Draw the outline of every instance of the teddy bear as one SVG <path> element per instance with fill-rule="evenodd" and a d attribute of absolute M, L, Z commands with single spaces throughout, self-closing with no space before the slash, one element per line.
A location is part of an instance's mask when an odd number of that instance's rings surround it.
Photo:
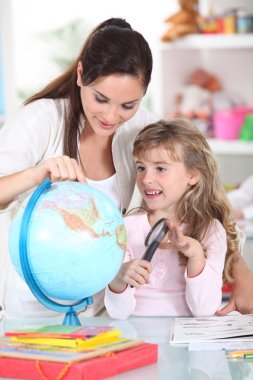
<path fill-rule="evenodd" d="M 237 107 L 245 106 L 245 102 L 241 95 L 235 92 L 228 91 L 224 89 L 219 78 L 214 74 L 200 67 L 193 70 L 186 79 L 184 84 L 177 89 L 175 93 L 173 109 L 167 114 L 166 119 L 170 119 L 176 117 L 183 117 L 192 120 L 207 136 L 214 131 L 212 131 L 213 116 L 216 112 Z"/>
<path fill-rule="evenodd" d="M 169 27 L 164 33 L 161 37 L 162 42 L 167 42 L 172 41 L 179 38 L 192 33 L 198 33 L 200 30 L 200 26 L 203 22 L 203 18 L 201 16 L 198 11 L 198 0 L 178 0 L 180 7 L 180 11 L 173 15 L 167 18 L 165 21 L 169 26 Z"/>
<path fill-rule="evenodd" d="M 202 132 L 207 132 L 210 126 L 210 122 L 214 108 L 214 94 L 221 92 L 222 87 L 218 78 L 214 75 L 202 68 L 196 68 L 189 76 L 186 80 L 185 84 L 178 89 L 175 95 L 174 104 L 174 109 L 168 116 L 168 118 L 183 117 L 194 121 L 202 130 Z"/>
<path fill-rule="evenodd" d="M 213 93 L 221 91 L 221 84 L 218 78 L 214 75 L 202 68 L 197 68 L 190 74 L 186 81 L 185 85 L 178 89 L 177 93 L 175 97 L 175 113 L 182 116 L 186 117 L 189 119 L 208 119 L 212 112 L 212 103 Z"/>

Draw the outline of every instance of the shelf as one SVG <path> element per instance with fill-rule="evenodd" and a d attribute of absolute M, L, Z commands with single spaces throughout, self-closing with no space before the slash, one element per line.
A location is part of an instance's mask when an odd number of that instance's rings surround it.
<path fill-rule="evenodd" d="M 217 34 L 208 35 L 198 34 L 193 34 L 172 42 L 167 42 L 161 43 L 161 47 L 163 51 L 174 49 L 246 49 L 253 48 L 253 32 L 248 34 L 235 34 L 231 35 Z"/>
<path fill-rule="evenodd" d="M 252 155 L 253 157 L 253 141 L 231 140 L 230 140 L 229 140 L 207 139 L 208 142 L 211 148 L 214 152 L 215 154 L 226 155 L 231 155 L 236 156 L 238 155 L 243 156 Z"/>

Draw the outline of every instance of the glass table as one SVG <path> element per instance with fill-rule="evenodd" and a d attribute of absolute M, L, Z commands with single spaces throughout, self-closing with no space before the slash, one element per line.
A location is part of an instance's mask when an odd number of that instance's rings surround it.
<path fill-rule="evenodd" d="M 115 320 L 108 317 L 80 317 L 82 325 L 108 325 L 121 330 L 123 336 L 131 338 L 139 338 L 151 343 L 157 343 L 159 347 L 157 363 L 126 372 L 110 378 L 112 380 L 178 380 L 247 380 L 253 379 L 253 361 L 243 359 L 235 360 L 227 359 L 225 355 L 225 351 L 188 351 L 187 345 L 169 345 L 171 318 L 161 317 L 149 318 L 151 317 L 131 317 L 124 321 Z M 27 325 L 50 325 L 62 323 L 63 317 L 56 317 L 49 319 L 2 319 L 0 323 L 0 334 L 3 335 L 4 331 L 9 330 Z"/>

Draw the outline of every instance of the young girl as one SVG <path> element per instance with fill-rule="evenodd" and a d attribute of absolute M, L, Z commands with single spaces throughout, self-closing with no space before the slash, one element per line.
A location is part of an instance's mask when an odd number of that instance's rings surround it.
<path fill-rule="evenodd" d="M 222 294 L 222 275 L 225 259 L 232 256 L 237 249 L 237 235 L 231 210 L 218 174 L 216 162 L 208 144 L 203 136 L 194 125 L 187 121 L 179 119 L 171 122 L 162 121 L 149 125 L 139 133 L 134 143 L 133 155 L 136 162 L 138 187 L 143 199 L 146 210 L 126 217 L 125 221 L 127 230 L 128 244 L 124 262 L 118 274 L 106 289 L 105 303 L 109 316 L 120 319 L 128 318 L 129 314 L 143 316 L 204 316 L 214 314 L 220 305 Z M 150 229 L 161 218 L 167 218 L 168 233 L 153 257 L 151 263 L 142 259 L 145 248 L 144 241 Z"/>

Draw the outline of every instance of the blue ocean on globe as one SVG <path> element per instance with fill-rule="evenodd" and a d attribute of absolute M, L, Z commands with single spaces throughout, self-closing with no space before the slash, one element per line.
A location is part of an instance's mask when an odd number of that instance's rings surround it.
<path fill-rule="evenodd" d="M 122 263 L 126 247 L 126 232 L 123 217 L 112 201 L 101 192 L 86 184 L 69 181 L 53 183 L 50 188 L 42 193 L 37 201 L 30 218 L 27 240 L 27 255 L 32 274 L 38 286 L 47 297 L 60 300 L 79 300 L 93 295 L 103 289 L 116 275 Z M 26 205 L 21 205 L 15 216 L 10 229 L 9 244 L 11 259 L 19 275 L 23 277 L 19 253 L 20 226 Z"/>

